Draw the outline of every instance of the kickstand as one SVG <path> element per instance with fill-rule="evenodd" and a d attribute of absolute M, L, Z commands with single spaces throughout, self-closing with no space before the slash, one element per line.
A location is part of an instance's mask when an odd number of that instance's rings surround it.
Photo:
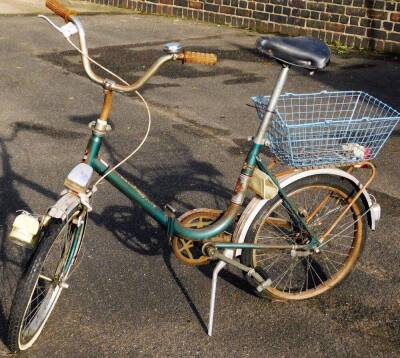
<path fill-rule="evenodd" d="M 211 294 L 210 305 L 209 315 L 208 330 L 208 336 L 212 336 L 214 312 L 216 295 L 217 283 L 218 276 L 220 271 L 225 267 L 227 263 L 223 261 L 219 261 L 213 271 L 212 282 Z"/>

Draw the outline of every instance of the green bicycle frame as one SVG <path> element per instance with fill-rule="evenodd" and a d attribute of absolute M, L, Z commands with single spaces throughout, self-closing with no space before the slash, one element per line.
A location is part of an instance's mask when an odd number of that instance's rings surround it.
<path fill-rule="evenodd" d="M 275 86 L 264 119 L 261 123 L 259 129 L 244 163 L 232 194 L 231 202 L 221 217 L 214 223 L 204 228 L 198 229 L 192 229 L 184 227 L 176 219 L 174 214 L 163 210 L 154 203 L 138 188 L 114 171 L 108 173 L 109 167 L 97 158 L 102 144 L 103 137 L 106 133 L 108 119 L 112 101 L 112 90 L 107 80 L 103 83 L 104 91 L 104 100 L 102 112 L 93 129 L 83 160 L 95 170 L 99 175 L 104 176 L 107 181 L 122 193 L 142 208 L 161 225 L 166 228 L 168 238 L 175 235 L 195 241 L 204 241 L 216 236 L 230 227 L 237 217 L 246 195 L 249 180 L 256 165 L 268 175 L 278 187 L 278 192 L 289 215 L 298 230 L 309 237 L 308 248 L 314 248 L 318 246 L 319 240 L 311 235 L 311 233 L 295 205 L 291 202 L 275 177 L 261 162 L 258 158 L 261 149 L 265 142 L 265 134 L 272 116 L 275 106 L 283 87 L 289 70 L 289 66 L 283 65 L 282 69 Z M 247 247 L 242 243 L 230 243 L 227 247 L 242 248 Z M 215 247 L 223 248 L 228 243 L 214 243 Z"/>
<path fill-rule="evenodd" d="M 135 203 L 141 207 L 153 218 L 161 225 L 166 228 L 169 236 L 177 235 L 197 241 L 206 240 L 215 236 L 226 230 L 234 221 L 241 206 L 231 202 L 231 204 L 220 219 L 215 223 L 204 229 L 190 229 L 182 226 L 173 216 L 169 214 L 154 203 L 137 187 L 115 172 L 112 172 L 104 178 L 113 186 Z M 87 151 L 85 158 L 86 163 L 92 167 L 99 175 L 103 175 L 108 171 L 109 167 L 97 158 L 102 144 L 102 136 L 93 133 L 88 144 Z M 254 165 L 256 161 L 256 157 L 260 149 L 260 145 L 254 144 L 252 149 L 249 154 L 247 163 Z M 244 189 L 243 187 L 236 188 L 234 192 L 242 194 Z M 241 171 L 248 174 L 248 166 Z"/>
<path fill-rule="evenodd" d="M 162 226 L 166 229 L 169 237 L 176 235 L 195 241 L 203 241 L 211 238 L 223 232 L 233 223 L 236 218 L 244 198 L 247 188 L 247 179 L 251 176 L 256 165 L 261 166 L 258 157 L 262 145 L 254 143 L 251 148 L 244 163 L 229 206 L 220 219 L 213 224 L 203 229 L 190 229 L 183 226 L 175 219 L 175 217 L 162 209 L 153 202 L 138 188 L 133 184 L 129 183 L 125 178 L 115 172 L 110 173 L 104 178 L 113 186 L 135 203 L 141 207 Z M 93 132 L 88 144 L 85 158 L 85 162 L 89 165 L 100 175 L 104 175 L 109 168 L 105 163 L 98 159 L 98 155 L 102 144 L 103 136 Z M 256 247 L 257 245 L 246 244 L 242 243 L 215 243 L 215 247 L 222 248 L 232 248 L 237 249 L 241 248 Z M 296 224 L 299 222 L 302 228 L 306 228 L 306 225 L 293 207 L 293 204 L 289 203 L 292 214 L 296 219 Z M 283 193 L 283 191 L 279 186 L 278 180 L 268 170 L 268 174 L 279 187 L 279 191 Z M 286 194 L 282 196 L 283 200 L 287 200 Z M 264 171 L 266 167 L 261 167 Z"/>

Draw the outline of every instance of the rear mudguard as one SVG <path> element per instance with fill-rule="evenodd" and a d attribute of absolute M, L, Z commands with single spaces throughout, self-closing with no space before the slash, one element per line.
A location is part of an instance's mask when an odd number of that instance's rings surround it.
<path fill-rule="evenodd" d="M 243 212 L 235 228 L 232 239 L 233 242 L 243 243 L 250 226 L 254 219 L 260 211 L 266 205 L 268 201 L 267 199 L 263 199 L 257 196 L 251 200 Z M 334 168 L 324 168 L 320 169 L 317 169 L 294 173 L 279 179 L 280 185 L 283 189 L 294 182 L 307 177 L 323 174 L 332 175 L 347 178 L 357 188 L 362 189 L 363 187 L 362 183 L 354 176 L 340 169 Z M 368 224 L 372 230 L 375 230 L 377 221 L 380 219 L 380 206 L 372 200 L 368 192 L 365 189 L 361 195 L 361 198 L 367 211 Z M 237 249 L 236 252 L 236 256 L 241 255 L 241 250 Z"/>

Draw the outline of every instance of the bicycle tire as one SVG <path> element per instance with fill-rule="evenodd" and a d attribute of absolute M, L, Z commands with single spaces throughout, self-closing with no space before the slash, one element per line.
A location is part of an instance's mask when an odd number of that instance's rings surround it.
<path fill-rule="evenodd" d="M 362 251 L 367 235 L 367 224 L 366 211 L 362 198 L 357 200 L 321 246 L 319 253 L 313 252 L 305 257 L 293 256 L 291 250 L 281 251 L 275 250 L 259 252 L 255 249 L 244 249 L 241 258 L 241 262 L 256 269 L 266 279 L 271 279 L 273 283 L 258 295 L 275 300 L 301 300 L 317 296 L 334 287 L 345 279 L 351 271 Z M 331 175 L 322 174 L 301 179 L 287 186 L 285 190 L 290 199 L 294 201 L 307 220 L 307 215 L 312 219 L 312 209 L 316 208 L 321 199 L 317 191 L 323 192 L 328 201 L 327 205 L 331 201 L 337 205 L 348 205 L 358 189 L 348 179 Z M 299 234 L 294 232 L 289 215 L 283 207 L 281 198 L 278 196 L 266 203 L 256 216 L 250 226 L 245 238 L 245 243 L 253 243 L 262 242 L 294 244 L 302 240 Z M 317 236 L 326 230 L 326 224 L 330 225 L 338 215 L 334 215 L 337 207 L 329 207 L 313 218 L 308 225 Z M 299 194 L 307 192 L 314 197 L 314 205 L 307 209 L 307 198 L 302 201 Z M 331 220 L 326 219 L 332 214 Z M 323 271 L 322 263 L 326 265 Z"/>
<path fill-rule="evenodd" d="M 30 348 L 40 335 L 58 300 L 62 290 L 65 286 L 66 281 L 70 276 L 72 268 L 75 262 L 84 237 L 87 220 L 87 212 L 77 207 L 71 214 L 68 220 L 51 219 L 39 235 L 39 243 L 27 268 L 20 280 L 17 287 L 11 309 L 7 340 L 10 351 L 14 353 Z M 56 264 L 52 268 L 46 265 Z M 77 219 L 83 220 L 78 224 Z M 62 255 L 57 258 L 57 253 Z"/>

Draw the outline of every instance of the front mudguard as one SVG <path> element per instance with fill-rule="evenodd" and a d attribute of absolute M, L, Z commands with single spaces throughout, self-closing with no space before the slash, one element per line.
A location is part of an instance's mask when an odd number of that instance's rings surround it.
<path fill-rule="evenodd" d="M 252 199 L 243 212 L 235 228 L 232 239 L 232 242 L 243 243 L 251 224 L 259 212 L 266 204 L 268 201 L 257 196 Z M 307 177 L 324 174 L 337 176 L 346 178 L 357 188 L 362 189 L 363 187 L 362 183 L 355 177 L 349 173 L 337 168 L 320 168 L 322 169 L 317 169 L 294 173 L 290 174 L 279 179 L 280 186 L 284 188 L 296 181 Z M 372 230 L 375 230 L 376 224 L 380 218 L 380 206 L 372 200 L 365 188 L 361 195 L 361 198 L 367 211 L 368 224 Z M 239 248 L 236 252 L 236 256 L 241 255 L 241 251 Z"/>
<path fill-rule="evenodd" d="M 81 199 L 78 195 L 71 192 L 67 192 L 66 194 L 62 195 L 54 205 L 48 211 L 47 215 L 52 218 L 64 220 L 67 220 L 73 212 L 81 203 Z"/>

